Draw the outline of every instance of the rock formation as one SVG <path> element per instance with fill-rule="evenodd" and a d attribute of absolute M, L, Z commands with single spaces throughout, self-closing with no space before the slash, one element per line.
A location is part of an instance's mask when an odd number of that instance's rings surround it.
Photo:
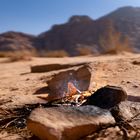
<path fill-rule="evenodd" d="M 139 52 L 140 50 L 139 42 L 140 30 L 139 31 L 140 25 L 140 8 L 130 7 L 124 7 L 120 8 L 113 12 L 96 20 L 94 20 L 87 16 L 72 16 L 66 23 L 58 25 L 54 25 L 50 30 L 42 33 L 37 36 L 28 35 L 23 33 L 11 32 L 4 33 L 0 35 L 0 51 L 9 51 L 26 50 L 30 50 L 35 49 L 41 54 L 43 51 L 44 55 L 49 51 L 58 51 L 63 50 L 70 55 L 81 55 L 88 54 L 117 53 L 123 51 L 132 51 Z"/>

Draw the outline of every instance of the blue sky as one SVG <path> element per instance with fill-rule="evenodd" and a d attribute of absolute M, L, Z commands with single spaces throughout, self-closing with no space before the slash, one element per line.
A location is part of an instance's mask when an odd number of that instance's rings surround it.
<path fill-rule="evenodd" d="M 47 30 L 54 24 L 58 24 L 66 22 L 70 16 L 75 15 L 87 15 L 94 19 L 96 19 L 120 7 L 125 6 L 133 6 L 140 7 L 140 0 L 0 0 L 0 33 L 8 31 L 18 31 L 33 34 L 38 34 Z"/>

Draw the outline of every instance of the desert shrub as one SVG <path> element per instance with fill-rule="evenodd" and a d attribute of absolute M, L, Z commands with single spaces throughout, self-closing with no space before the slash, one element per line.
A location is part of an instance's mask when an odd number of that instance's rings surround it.
<path fill-rule="evenodd" d="M 70 55 L 65 51 L 63 50 L 56 50 L 54 51 L 47 51 L 41 54 L 43 55 L 40 56 L 47 57 L 66 57 Z"/>
<path fill-rule="evenodd" d="M 103 35 L 99 37 L 99 45 L 101 48 L 103 52 L 103 53 L 108 54 L 116 54 L 122 52 L 133 52 L 132 46 L 131 48 L 130 46 L 130 42 L 128 37 L 123 35 L 114 28 L 113 25 L 110 25 L 109 29 L 108 27 L 108 31 L 105 36 L 103 33 Z"/>
<path fill-rule="evenodd" d="M 0 56 L 1 58 L 6 57 L 7 57 L 7 56 L 6 52 L 0 52 Z"/>
<path fill-rule="evenodd" d="M 116 40 L 118 41 L 114 40 L 114 45 L 110 46 L 106 49 L 104 53 L 109 54 L 116 54 L 124 52 L 133 52 L 132 46 L 131 48 L 130 46 L 129 41 L 127 38 L 123 40 Z"/>
<path fill-rule="evenodd" d="M 17 51 L 9 53 L 8 56 L 10 62 L 21 61 L 28 61 L 32 60 L 32 56 L 35 56 L 35 52 L 33 51 L 29 51 L 23 50 L 25 51 Z"/>
<path fill-rule="evenodd" d="M 88 47 L 78 47 L 76 50 L 78 51 L 78 55 L 83 56 L 88 55 L 92 55 L 93 53 L 93 52 L 92 48 L 91 48 L 87 46 Z"/>

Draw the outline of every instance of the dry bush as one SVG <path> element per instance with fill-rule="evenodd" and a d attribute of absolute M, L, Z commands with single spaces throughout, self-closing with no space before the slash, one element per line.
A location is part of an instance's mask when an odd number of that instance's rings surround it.
<path fill-rule="evenodd" d="M 0 51 L 0 57 L 2 58 L 11 56 L 12 52 L 8 51 Z"/>
<path fill-rule="evenodd" d="M 63 50 L 56 50 L 54 51 L 47 51 L 42 53 L 41 56 L 46 57 L 66 57 L 70 55 L 65 51 Z"/>
<path fill-rule="evenodd" d="M 15 51 L 17 52 L 12 52 L 8 54 L 8 57 L 10 62 L 21 61 L 28 61 L 32 60 L 32 56 L 35 56 L 35 52 L 33 51 Z"/>
<path fill-rule="evenodd" d="M 109 25 L 111 26 L 108 29 L 108 31 L 106 35 L 103 34 L 103 35 L 99 37 L 99 45 L 101 48 L 104 54 L 117 54 L 123 52 L 134 52 L 132 48 L 134 47 L 130 47 L 130 43 L 131 44 L 129 39 L 128 37 L 123 35 L 114 28 L 113 25 Z"/>
<path fill-rule="evenodd" d="M 105 53 L 108 54 L 117 54 L 125 52 L 133 52 L 133 49 L 132 48 L 134 47 L 130 47 L 130 44 L 128 39 L 127 38 L 123 40 L 121 40 L 123 41 L 119 40 L 116 42 L 117 41 L 113 42 L 116 44 L 114 46 L 110 47 L 107 49 L 106 49 Z"/>
<path fill-rule="evenodd" d="M 78 53 L 80 56 L 91 55 L 93 54 L 93 52 L 92 48 L 91 48 L 87 46 L 88 47 L 78 47 L 77 49 Z"/>

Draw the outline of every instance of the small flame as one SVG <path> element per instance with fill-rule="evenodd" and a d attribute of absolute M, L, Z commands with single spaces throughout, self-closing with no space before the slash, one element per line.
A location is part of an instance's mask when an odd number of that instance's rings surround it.
<path fill-rule="evenodd" d="M 68 87 L 67 94 L 70 96 L 74 95 L 78 92 L 79 93 L 83 93 L 78 89 L 76 88 L 72 82 L 68 82 Z"/>

